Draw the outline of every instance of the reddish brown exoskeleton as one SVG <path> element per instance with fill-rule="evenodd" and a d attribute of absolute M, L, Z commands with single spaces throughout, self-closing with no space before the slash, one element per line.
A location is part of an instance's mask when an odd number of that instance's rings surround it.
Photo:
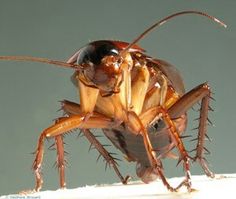
<path fill-rule="evenodd" d="M 43 159 L 44 147 L 43 148 L 45 138 L 54 138 L 57 151 L 57 161 L 60 177 L 60 187 L 64 188 L 66 184 L 64 174 L 65 167 L 63 138 L 63 134 L 74 129 L 80 129 L 84 135 L 94 146 L 113 168 L 122 182 L 126 184 L 129 176 L 123 177 L 119 171 L 115 160 L 112 156 L 96 138 L 90 130 L 94 128 L 101 129 L 106 137 L 113 143 L 116 148 L 123 152 L 128 160 L 137 162 L 136 173 L 146 183 L 154 180 L 158 177 L 162 180 L 163 184 L 171 191 L 176 191 L 184 185 L 191 191 L 190 159 L 199 162 L 207 176 L 214 177 L 214 175 L 208 168 L 203 153 L 205 148 L 204 143 L 205 138 L 207 138 L 206 129 L 208 118 L 209 102 L 211 95 L 210 87 L 205 82 L 186 93 L 182 79 L 177 70 L 171 65 L 164 60 L 152 58 L 145 54 L 143 49 L 135 44 L 146 35 L 151 30 L 163 24 L 170 19 L 185 14 L 196 14 L 204 16 L 226 27 L 226 25 L 217 19 L 204 13 L 196 11 L 183 11 L 169 16 L 151 26 L 131 43 L 118 41 L 102 40 L 92 42 L 82 48 L 73 55 L 66 63 L 57 61 L 40 58 L 16 56 L 1 56 L 0 59 L 5 60 L 37 61 L 62 66 L 75 70 L 72 80 L 78 89 L 80 98 L 80 104 L 64 100 L 62 103 L 62 108 L 67 115 L 64 117 L 58 118 L 54 124 L 43 131 L 39 137 L 36 155 L 33 165 L 33 169 L 35 173 L 36 181 L 35 191 L 40 191 L 43 182 L 41 172 L 41 168 Z M 182 141 L 183 133 L 186 129 L 187 117 L 186 113 L 192 106 L 201 101 L 200 115 L 196 148 L 196 154 L 192 157 L 188 154 Z M 177 187 L 173 188 L 168 182 L 164 174 L 161 159 L 172 155 L 171 152 L 175 147 L 178 151 L 179 164 L 182 161 L 185 174 L 185 178 Z"/>

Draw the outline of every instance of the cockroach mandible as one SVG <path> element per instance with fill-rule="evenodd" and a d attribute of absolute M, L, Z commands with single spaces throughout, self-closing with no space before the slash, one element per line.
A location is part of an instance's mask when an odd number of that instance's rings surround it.
<path fill-rule="evenodd" d="M 206 129 L 208 118 L 209 103 L 211 96 L 211 90 L 206 82 L 185 93 L 184 85 L 181 77 L 177 70 L 171 65 L 164 60 L 152 58 L 145 54 L 143 49 L 136 44 L 139 41 L 153 29 L 163 24 L 174 17 L 186 14 L 196 14 L 207 17 L 225 27 L 227 26 L 219 20 L 205 13 L 197 11 L 183 11 L 171 15 L 161 20 L 150 27 L 130 43 L 119 41 L 102 40 L 91 42 L 79 50 L 66 62 L 57 61 L 41 58 L 17 56 L 1 56 L 0 60 L 34 61 L 61 66 L 73 69 L 75 71 L 72 77 L 72 81 L 78 89 L 80 98 L 80 104 L 64 100 L 62 103 L 62 108 L 67 115 L 57 119 L 54 124 L 49 127 L 42 132 L 39 138 L 33 168 L 36 180 L 35 191 L 39 191 L 43 183 L 41 172 L 41 167 L 43 159 L 44 147 L 43 148 L 45 138 L 54 138 L 57 151 L 57 160 L 60 178 L 60 187 L 63 188 L 66 186 L 64 174 L 65 170 L 64 150 L 63 141 L 63 134 L 74 129 L 80 128 L 84 135 L 112 167 L 122 182 L 126 184 L 129 176 L 123 177 L 119 171 L 115 160 L 112 156 L 96 138 L 90 129 L 95 128 L 102 129 L 103 133 L 114 145 L 118 149 L 123 152 L 128 160 L 137 162 L 136 172 L 138 177 L 145 183 L 152 181 L 159 177 L 168 190 L 172 191 L 176 191 L 184 185 L 191 191 L 190 160 L 198 161 L 207 176 L 214 177 L 214 175 L 209 169 L 206 163 L 203 153 L 205 149 L 204 142 L 207 137 Z M 186 150 L 182 140 L 187 123 L 186 111 L 199 101 L 201 102 L 200 115 L 196 151 L 195 156 L 190 156 Z M 179 153 L 178 157 L 179 159 L 178 164 L 182 162 L 185 173 L 185 178 L 177 187 L 173 188 L 168 182 L 164 174 L 161 158 L 173 156 L 171 151 L 175 147 Z"/>

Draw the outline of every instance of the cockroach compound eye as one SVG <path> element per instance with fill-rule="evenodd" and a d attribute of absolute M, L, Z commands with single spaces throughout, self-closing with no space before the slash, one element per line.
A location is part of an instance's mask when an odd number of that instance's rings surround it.
<path fill-rule="evenodd" d="M 40 134 L 33 164 L 33 168 L 36 180 L 34 191 L 39 191 L 43 184 L 42 167 L 45 137 L 54 139 L 57 152 L 57 162 L 60 178 L 60 188 L 66 187 L 65 179 L 64 138 L 63 134 L 79 128 L 82 133 L 106 161 L 106 165 L 111 165 L 121 182 L 126 185 L 130 175 L 123 177 L 118 168 L 117 159 L 94 135 L 92 129 L 101 129 L 105 137 L 119 150 L 125 155 L 126 159 L 137 163 L 136 170 L 137 175 L 143 182 L 148 183 L 159 177 L 168 190 L 176 191 L 184 185 L 191 192 L 190 160 L 197 161 L 208 177 L 215 177 L 208 167 L 204 155 L 206 150 L 205 143 L 207 136 L 208 111 L 212 110 L 209 105 L 211 97 L 211 89 L 207 83 L 200 84 L 186 93 L 181 76 L 177 69 L 166 61 L 148 56 L 145 51 L 136 44 L 153 29 L 180 15 L 195 14 L 206 17 L 225 27 L 223 22 L 205 13 L 197 11 L 183 11 L 171 15 L 152 25 L 130 43 L 120 41 L 106 40 L 94 41 L 86 45 L 79 50 L 65 62 L 25 56 L 0 56 L 0 60 L 32 61 L 46 63 L 73 69 L 72 81 L 79 91 L 80 104 L 66 100 L 62 101 L 62 109 L 66 115 L 57 119 L 54 124 L 47 128 Z M 200 102 L 200 112 L 198 132 L 193 156 L 186 149 L 182 139 L 189 136 L 184 134 L 187 124 L 187 111 L 195 104 Z M 178 164 L 182 163 L 185 174 L 183 181 L 176 187 L 171 186 L 165 176 L 161 160 L 166 157 L 178 159 Z M 177 150 L 178 154 L 172 153 L 173 148 Z"/>

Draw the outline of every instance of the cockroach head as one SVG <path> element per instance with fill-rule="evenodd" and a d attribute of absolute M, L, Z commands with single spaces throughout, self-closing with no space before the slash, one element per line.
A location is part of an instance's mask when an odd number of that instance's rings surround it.
<path fill-rule="evenodd" d="M 82 48 L 76 53 L 77 59 L 77 64 L 81 66 L 80 75 L 80 79 L 85 85 L 98 88 L 105 93 L 115 93 L 119 92 L 119 87 L 122 82 L 123 78 L 123 72 L 121 68 L 122 60 L 121 56 L 119 56 L 119 49 L 111 41 L 105 40 L 101 40 L 99 41 L 95 41 L 88 44 Z"/>

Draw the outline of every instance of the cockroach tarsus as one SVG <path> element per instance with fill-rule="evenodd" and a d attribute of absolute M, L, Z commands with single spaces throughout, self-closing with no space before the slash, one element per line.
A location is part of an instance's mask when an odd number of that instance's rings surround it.
<path fill-rule="evenodd" d="M 23 56 L 1 56 L 0 60 L 32 61 L 46 63 L 69 68 L 75 70 L 72 81 L 78 89 L 80 100 L 80 104 L 65 100 L 61 102 L 62 109 L 67 115 L 57 119 L 54 124 L 43 131 L 39 138 L 33 168 L 35 175 L 36 183 L 34 191 L 40 191 L 43 181 L 41 173 L 44 149 L 44 138 L 54 138 L 57 152 L 57 163 L 60 179 L 60 187 L 65 188 L 65 166 L 63 134 L 74 129 L 79 129 L 88 140 L 113 169 L 123 183 L 127 183 L 129 176 L 123 177 L 118 168 L 116 160 L 104 147 L 90 130 L 94 128 L 101 129 L 110 142 L 125 155 L 127 160 L 137 162 L 136 171 L 137 175 L 143 182 L 148 183 L 159 177 L 168 190 L 176 191 L 183 186 L 187 187 L 188 191 L 192 190 L 190 167 L 190 160 L 199 162 L 207 176 L 214 177 L 213 173 L 209 170 L 204 156 L 205 146 L 205 139 L 208 138 L 207 131 L 209 104 L 211 96 L 211 90 L 208 84 L 204 83 L 186 93 L 182 79 L 176 68 L 163 60 L 153 58 L 145 54 L 144 50 L 136 44 L 152 30 L 177 16 L 188 14 L 197 14 L 208 18 L 226 27 L 223 22 L 205 13 L 197 11 L 183 11 L 171 15 L 152 25 L 130 43 L 119 41 L 102 40 L 91 42 L 79 50 L 66 62 Z M 187 125 L 187 110 L 200 101 L 200 112 L 197 141 L 194 156 L 190 156 L 186 149 L 182 140 L 186 136 L 182 135 Z M 186 178 L 176 187 L 172 187 L 165 177 L 161 159 L 167 157 L 173 157 L 172 151 L 175 147 L 178 152 L 178 164 L 183 163 Z"/>

